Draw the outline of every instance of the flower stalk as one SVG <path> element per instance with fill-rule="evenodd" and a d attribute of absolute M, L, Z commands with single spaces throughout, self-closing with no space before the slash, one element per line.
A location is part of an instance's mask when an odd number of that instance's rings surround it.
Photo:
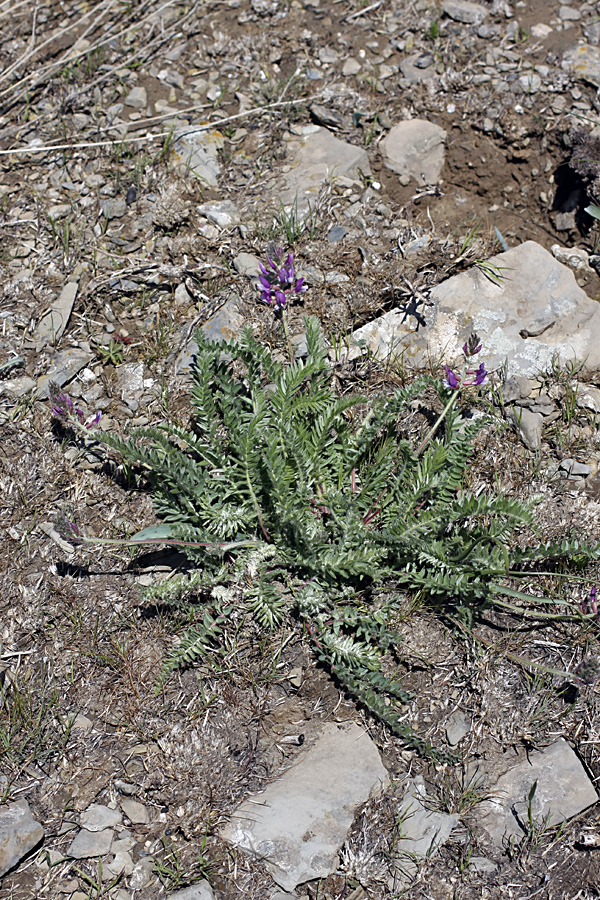
<path fill-rule="evenodd" d="M 261 293 L 261 300 L 273 309 L 276 316 L 282 320 L 291 363 L 294 359 L 293 349 L 290 338 L 287 320 L 287 307 L 294 297 L 305 292 L 307 288 L 304 278 L 296 278 L 293 253 L 289 252 L 284 262 L 282 262 L 283 252 L 282 248 L 276 248 L 272 257 L 267 255 L 267 265 L 259 264 L 260 272 L 258 288 Z"/>
<path fill-rule="evenodd" d="M 476 368 L 469 368 L 469 362 L 482 350 L 482 345 L 476 333 L 473 332 L 463 346 L 462 351 L 464 358 L 461 374 L 456 374 L 446 363 L 445 368 L 446 375 L 443 381 L 444 388 L 452 392 L 446 405 L 425 437 L 416 450 L 416 457 L 420 456 L 423 451 L 432 440 L 441 423 L 446 417 L 456 402 L 462 388 L 474 386 L 478 387 L 487 383 L 488 373 L 483 362 Z"/>

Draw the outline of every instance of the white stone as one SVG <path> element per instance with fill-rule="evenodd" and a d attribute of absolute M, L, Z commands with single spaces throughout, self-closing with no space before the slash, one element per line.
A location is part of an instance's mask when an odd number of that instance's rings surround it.
<path fill-rule="evenodd" d="M 434 184 L 438 182 L 444 162 L 444 144 L 447 134 L 441 127 L 425 120 L 411 118 L 394 126 L 381 144 L 385 166 L 400 175 L 409 175 L 416 180 L 419 185 Z"/>
<path fill-rule="evenodd" d="M 546 37 L 551 34 L 553 30 L 550 26 L 545 23 L 537 23 L 531 27 L 531 35 L 538 39 L 542 39 Z"/>
<path fill-rule="evenodd" d="M 228 200 L 206 202 L 197 207 L 197 212 L 215 224 L 220 228 L 229 228 L 240 223 L 240 215 L 236 206 Z"/>
<path fill-rule="evenodd" d="M 344 63 L 342 69 L 342 75 L 346 77 L 356 75 L 360 72 L 361 68 L 361 64 L 354 58 L 350 57 Z"/>
<path fill-rule="evenodd" d="M 388 776 L 375 745 L 366 732 L 353 723 L 343 725 L 327 724 L 317 739 L 279 779 L 267 785 L 264 791 L 241 804 L 221 834 L 226 840 L 261 860 L 279 886 L 288 892 L 304 881 L 325 877 L 336 869 L 338 852 L 346 837 L 357 807 L 389 782 Z"/>
<path fill-rule="evenodd" d="M 551 252 L 556 259 L 563 264 L 575 270 L 579 270 L 593 272 L 589 264 L 589 254 L 583 248 L 569 247 L 565 247 L 555 243 L 551 248 Z"/>
<path fill-rule="evenodd" d="M 480 4 L 466 0 L 444 0 L 442 7 L 443 11 L 450 17 L 455 20 L 467 24 L 480 24 L 487 14 L 487 9 Z"/>
<path fill-rule="evenodd" d="M 572 7 L 566 6 L 560 6 L 559 9 L 559 18 L 563 21 L 579 21 L 581 18 L 581 14 L 580 10 Z"/>
<path fill-rule="evenodd" d="M 576 360 L 583 363 L 583 372 L 594 375 L 600 372 L 600 305 L 589 298 L 576 282 L 572 271 L 554 259 L 549 252 L 534 242 L 529 241 L 487 260 L 488 273 L 474 267 L 435 286 L 429 294 L 430 305 L 420 310 L 418 319 L 403 307 L 393 309 L 354 332 L 349 356 L 353 358 L 361 354 L 359 342 L 380 358 L 403 354 L 420 366 L 433 358 L 440 363 L 454 364 L 461 356 L 461 348 L 468 334 L 475 329 L 484 343 L 481 358 L 490 372 L 507 365 L 506 375 L 532 377 L 549 369 L 555 357 L 560 365 Z"/>
<path fill-rule="evenodd" d="M 540 90 L 542 84 L 542 80 L 539 74 L 535 72 L 527 72 L 519 77 L 519 82 L 526 93 L 535 93 Z"/>
<path fill-rule="evenodd" d="M 259 266 L 262 261 L 252 253 L 242 252 L 233 259 L 233 266 L 238 274 L 251 278 L 259 276 L 260 272 Z"/>

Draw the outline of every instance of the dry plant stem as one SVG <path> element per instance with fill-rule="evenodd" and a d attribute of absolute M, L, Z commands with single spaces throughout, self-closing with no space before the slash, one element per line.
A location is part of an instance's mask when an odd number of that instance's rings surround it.
<path fill-rule="evenodd" d="M 116 546 L 145 545 L 182 546 L 194 548 L 210 548 L 226 552 L 230 550 L 245 547 L 260 547 L 263 542 L 259 541 L 249 540 L 225 543 L 211 542 L 192 542 L 183 540 L 171 539 L 166 537 L 158 538 L 137 539 L 133 538 L 129 539 L 120 539 L 98 538 L 86 536 L 81 536 L 80 542 L 87 544 L 98 544 Z"/>
<path fill-rule="evenodd" d="M 117 141 L 113 139 L 99 142 L 85 142 L 74 144 L 49 145 L 40 147 L 25 147 L 0 150 L 0 155 L 13 155 L 44 152 L 81 149 L 95 147 L 120 145 L 135 142 L 163 139 L 167 136 L 164 132 L 157 134 L 146 134 L 133 137 L 125 137 Z M 303 100 L 290 100 L 270 104 L 263 107 L 258 107 L 220 119 L 214 122 L 203 124 L 185 131 L 186 135 L 213 128 L 217 125 L 244 117 L 267 113 L 272 109 L 285 105 L 292 105 L 307 102 Z"/>
<path fill-rule="evenodd" d="M 593 614 L 586 616 L 579 612 L 574 611 L 569 614 L 554 614 L 527 610 L 499 600 L 495 599 L 492 601 L 494 605 L 523 617 L 537 619 L 545 619 L 557 621 L 562 621 L 585 620 L 597 617 Z"/>
<path fill-rule="evenodd" d="M 31 80 L 34 85 L 40 83 L 44 75 L 57 71 L 66 62 L 73 63 L 86 56 L 113 40 L 119 39 L 135 28 L 140 28 L 149 17 L 154 14 L 150 13 L 142 19 L 133 23 L 116 34 L 111 34 L 94 44 L 69 58 L 70 47 L 58 61 L 46 66 L 34 73 L 30 73 L 15 84 L 0 92 L 0 97 L 13 90 L 22 86 Z M 67 33 L 99 9 L 95 7 L 84 14 L 75 22 L 61 30 L 58 34 L 54 34 L 30 53 L 29 58 L 48 44 Z M 5 77 L 17 67 L 17 62 L 11 68 L 2 73 L 0 80 Z M 167 7 L 173 5 L 174 0 L 168 0 L 157 12 L 159 13 Z M 151 0 L 147 0 L 138 10 L 138 13 L 151 2 Z M 100 14 L 94 22 L 95 28 L 104 14 Z M 28 58 L 26 54 L 18 63 L 21 64 Z M 85 35 L 89 34 L 92 26 L 86 30 Z M 106 11 L 110 10 L 110 3 Z"/>
<path fill-rule="evenodd" d="M 506 650 L 501 651 L 503 656 L 510 659 L 519 665 L 526 668 L 534 668 L 540 671 L 566 679 L 572 679 L 573 677 L 570 673 L 552 668 L 525 658 Z M 492 642 L 488 641 L 474 632 L 470 632 L 473 638 L 487 648 L 493 650 L 497 646 Z"/>

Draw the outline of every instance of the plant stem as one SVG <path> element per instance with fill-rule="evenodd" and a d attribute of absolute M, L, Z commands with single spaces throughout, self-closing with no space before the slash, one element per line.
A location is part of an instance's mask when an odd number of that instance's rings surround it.
<path fill-rule="evenodd" d="M 294 362 L 294 355 L 291 343 L 288 326 L 287 317 L 287 313 L 285 309 L 282 312 L 282 318 L 285 335 L 286 338 L 290 362 L 293 366 Z"/>
<path fill-rule="evenodd" d="M 456 390 L 426 436 L 416 450 L 415 457 L 418 458 L 422 452 L 432 439 L 439 426 L 457 400 L 459 392 L 460 391 Z"/>

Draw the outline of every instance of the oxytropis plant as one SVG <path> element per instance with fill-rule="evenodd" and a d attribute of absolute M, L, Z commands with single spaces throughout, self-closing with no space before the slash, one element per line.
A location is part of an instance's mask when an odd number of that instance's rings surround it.
<path fill-rule="evenodd" d="M 465 343 L 463 370 L 456 375 L 449 367 L 443 380 L 423 375 L 391 394 L 372 397 L 338 394 L 317 320 L 306 318 L 306 358 L 281 363 L 246 330 L 237 340 L 215 344 L 198 331 L 192 395 L 193 423 L 188 429 L 173 423 L 134 429 L 125 436 L 88 430 L 77 410 L 55 402 L 55 412 L 89 438 L 97 439 L 140 468 L 151 485 L 160 525 L 136 536 L 127 543 L 181 544 L 189 560 L 190 570 L 146 591 L 148 599 L 189 606 L 197 620 L 165 662 L 161 682 L 175 669 L 219 648 L 219 636 L 229 621 L 253 621 L 255 629 L 301 626 L 316 656 L 354 697 L 414 748 L 446 760 L 447 754 L 437 751 L 402 722 L 397 703 L 408 698 L 399 681 L 388 673 L 399 650 L 400 638 L 393 626 L 411 595 L 419 597 L 468 624 L 482 609 L 521 597 L 514 583 L 536 560 L 567 559 L 574 550 L 587 558 L 596 553 L 566 542 L 516 548 L 514 536 L 524 529 L 535 532 L 534 512 L 530 506 L 509 497 L 468 493 L 463 482 L 473 451 L 473 438 L 488 421 L 464 419 L 457 406 L 460 393 L 483 386 L 487 373 L 471 361 L 482 349 L 475 335 Z M 272 260 L 262 274 L 263 299 L 279 311 L 303 289 L 289 256 L 283 266 Z M 428 391 L 437 394 L 443 412 L 416 448 L 398 427 L 411 402 Z M 77 543 L 102 540 L 82 535 L 75 523 L 63 523 L 63 534 Z"/>

